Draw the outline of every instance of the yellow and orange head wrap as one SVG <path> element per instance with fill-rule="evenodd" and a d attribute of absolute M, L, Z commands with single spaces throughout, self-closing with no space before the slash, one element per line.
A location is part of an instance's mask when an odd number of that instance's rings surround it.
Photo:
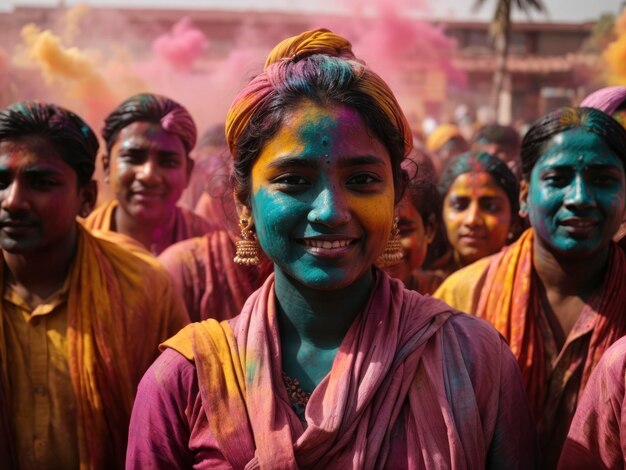
<path fill-rule="evenodd" d="M 388 85 L 362 61 L 354 56 L 350 42 L 344 38 L 326 29 L 317 29 L 286 39 L 273 48 L 265 63 L 263 72 L 252 79 L 249 83 L 236 97 L 228 113 L 225 128 L 227 141 L 235 166 L 235 188 L 242 200 L 247 199 L 245 194 L 252 162 L 257 157 L 266 141 L 277 131 L 286 109 L 306 99 L 322 104 L 343 104 L 354 108 L 362 117 L 367 125 L 388 149 L 392 159 L 392 166 L 400 175 L 400 162 L 412 149 L 413 136 L 406 118 Z"/>
<path fill-rule="evenodd" d="M 315 54 L 320 54 L 342 59 L 349 63 L 354 77 L 354 86 L 373 98 L 381 108 L 389 121 L 396 127 L 404 139 L 406 156 L 412 147 L 412 137 L 409 125 L 395 97 L 385 82 L 354 56 L 350 42 L 344 38 L 326 29 L 316 29 L 284 40 L 274 47 L 266 59 L 263 72 L 254 78 L 236 97 L 228 113 L 226 124 L 226 137 L 231 152 L 236 159 L 236 149 L 239 139 L 253 115 L 265 104 L 270 95 L 283 85 L 283 81 L 287 80 L 297 73 L 295 63 Z"/>
<path fill-rule="evenodd" d="M 426 143 L 427 149 L 431 152 L 436 152 L 442 148 L 446 142 L 453 138 L 458 137 L 463 137 L 463 136 L 460 130 L 456 125 L 450 124 L 442 124 L 435 129 L 428 137 Z"/>

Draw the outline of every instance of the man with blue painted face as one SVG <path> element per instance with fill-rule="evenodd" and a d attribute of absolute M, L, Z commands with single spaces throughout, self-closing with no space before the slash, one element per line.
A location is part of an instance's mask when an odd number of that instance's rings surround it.
<path fill-rule="evenodd" d="M 520 190 L 520 215 L 528 217 L 531 227 L 516 242 L 492 257 L 481 260 L 453 274 L 434 295 L 454 306 L 489 320 L 507 339 L 519 363 L 538 426 L 545 468 L 554 468 L 576 407 L 578 397 L 603 352 L 626 332 L 626 258 L 612 241 L 625 212 L 626 187 L 624 165 L 626 158 L 626 131 L 610 116 L 592 108 L 562 108 L 538 120 L 524 137 L 521 150 L 523 179 Z"/>

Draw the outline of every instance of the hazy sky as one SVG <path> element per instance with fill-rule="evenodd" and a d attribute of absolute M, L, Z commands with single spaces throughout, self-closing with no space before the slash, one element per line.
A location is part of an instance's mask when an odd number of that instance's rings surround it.
<path fill-rule="evenodd" d="M 342 0 L 181 0 L 0 0 L 0 10 L 9 11 L 12 6 L 52 6 L 62 4 L 69 6 L 79 3 L 96 6 L 123 7 L 203 8 L 214 9 L 249 10 L 279 10 L 313 12 L 327 11 L 326 12 L 336 11 Z M 618 13 L 624 0 L 543 0 L 549 11 L 549 16 L 533 15 L 534 19 L 540 21 L 570 21 L 575 22 L 597 19 L 602 13 L 609 12 Z M 403 4 L 414 5 L 429 4 L 430 14 L 424 12 L 429 16 L 441 18 L 470 19 L 489 19 L 496 0 L 487 0 L 482 9 L 477 12 L 472 11 L 473 0 L 401 0 Z M 520 20 L 523 16 L 515 15 Z"/>

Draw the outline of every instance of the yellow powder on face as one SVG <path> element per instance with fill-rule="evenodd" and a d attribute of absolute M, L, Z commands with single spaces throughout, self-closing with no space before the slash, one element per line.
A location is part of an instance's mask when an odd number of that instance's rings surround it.
<path fill-rule="evenodd" d="M 478 173 L 463 173 L 455 179 L 444 199 L 443 218 L 448 238 L 456 254 L 461 260 L 463 264 L 468 264 L 498 251 L 506 244 L 508 231 L 511 225 L 511 212 L 510 203 L 503 189 L 496 184 L 490 174 L 485 172 Z M 477 238 L 467 247 L 465 237 L 469 235 Z M 482 201 L 494 201 L 485 205 Z"/>
<path fill-rule="evenodd" d="M 289 155 L 298 155 L 305 149 L 305 143 L 297 139 L 295 133 L 290 129 L 286 123 L 273 138 L 268 141 L 252 168 L 252 185 L 253 193 L 255 193 L 263 186 L 267 184 L 267 177 L 266 173 L 269 164 L 278 157 Z"/>
<path fill-rule="evenodd" d="M 268 141 L 252 168 L 252 189 L 254 195 L 262 188 L 267 188 L 271 180 L 281 173 L 272 167 L 272 163 L 283 157 L 307 158 L 319 161 L 318 174 L 324 173 L 327 163 L 339 173 L 334 173 L 334 178 L 349 178 L 349 174 L 334 166 L 338 158 L 353 158 L 349 155 L 364 155 L 369 153 L 384 155 L 387 160 L 391 159 L 382 144 L 371 137 L 356 112 L 347 108 L 337 107 L 326 108 L 314 105 L 309 105 L 298 108 L 288 115 L 280 129 L 274 137 Z M 381 248 L 389 237 L 394 214 L 394 191 L 392 171 L 390 163 L 383 176 L 385 183 L 384 190 L 376 194 L 338 188 L 333 197 L 343 198 L 341 203 L 359 222 L 367 233 L 375 238 L 384 238 Z M 327 148 L 323 143 L 326 138 Z M 340 185 L 345 183 L 336 181 Z"/>

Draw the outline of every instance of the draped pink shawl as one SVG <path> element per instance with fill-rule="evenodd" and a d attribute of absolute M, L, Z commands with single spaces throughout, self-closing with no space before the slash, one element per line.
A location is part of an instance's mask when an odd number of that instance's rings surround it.
<path fill-rule="evenodd" d="M 532 425 L 519 373 L 513 358 L 499 335 L 484 321 L 457 313 L 442 302 L 404 289 L 402 284 L 377 270 L 376 284 L 365 311 L 354 321 L 340 347 L 330 372 L 315 389 L 306 408 L 306 430 L 291 409 L 281 377 L 281 355 L 276 312 L 273 274 L 248 300 L 240 316 L 220 323 L 212 319 L 190 325 L 162 346 L 176 350 L 195 364 L 203 409 L 208 419 L 209 432 L 225 460 L 234 468 L 361 468 L 365 469 L 384 468 L 392 459 L 403 468 L 425 469 L 444 468 L 469 469 L 485 468 L 489 449 L 498 434 L 506 435 L 515 427 L 515 440 L 519 441 L 526 455 L 533 455 Z M 402 425 L 406 450 L 401 464 L 389 450 L 398 448 L 392 441 L 392 430 L 399 420 Z M 516 444 L 500 442 L 500 452 L 507 455 L 508 468 L 525 468 L 520 454 L 508 459 Z M 136 422 L 144 422 L 153 411 L 147 411 L 148 416 L 137 416 Z M 131 449 L 130 455 L 141 455 L 141 448 Z M 510 417 L 508 425 L 501 423 L 502 415 Z"/>

